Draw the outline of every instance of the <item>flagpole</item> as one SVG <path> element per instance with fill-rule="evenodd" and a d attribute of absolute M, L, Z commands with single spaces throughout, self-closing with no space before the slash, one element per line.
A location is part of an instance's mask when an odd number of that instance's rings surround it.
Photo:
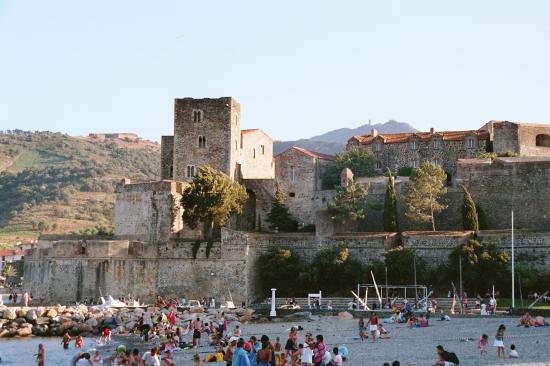
<path fill-rule="evenodd" d="M 515 268 L 514 241 L 514 213 L 512 208 L 511 215 L 511 254 L 512 270 L 511 268 L 512 274 L 512 307 L 514 310 L 515 306 Z"/>

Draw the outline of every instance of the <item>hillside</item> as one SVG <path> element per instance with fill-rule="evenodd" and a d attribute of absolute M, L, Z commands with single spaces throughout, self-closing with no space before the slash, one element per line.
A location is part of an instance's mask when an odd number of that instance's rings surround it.
<path fill-rule="evenodd" d="M 107 138 L 103 135 L 86 137 L 73 137 L 60 133 L 42 132 L 14 131 L 0 132 L 0 246 L 10 245 L 18 241 L 36 238 L 40 232 L 63 233 L 85 230 L 101 225 L 112 226 L 114 211 L 114 188 L 117 182 L 124 177 L 140 180 L 150 180 L 158 178 L 159 172 L 160 147 L 158 143 L 122 135 L 118 137 L 114 135 Z"/>
<path fill-rule="evenodd" d="M 391 120 L 384 123 L 369 124 L 365 124 L 355 128 L 344 128 L 333 130 L 318 136 L 314 136 L 308 139 L 303 139 L 291 141 L 274 141 L 274 154 L 277 154 L 292 146 L 296 146 L 315 151 L 328 154 L 335 154 L 344 150 L 346 144 L 348 139 L 355 135 L 361 135 L 370 134 L 372 128 L 377 129 L 379 133 L 390 133 L 413 132 L 419 131 L 408 123 Z"/>

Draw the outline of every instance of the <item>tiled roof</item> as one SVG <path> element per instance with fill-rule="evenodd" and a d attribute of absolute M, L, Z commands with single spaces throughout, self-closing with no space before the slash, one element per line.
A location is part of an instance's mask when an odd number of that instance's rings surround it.
<path fill-rule="evenodd" d="M 334 160 L 334 156 L 317 152 L 312 151 L 299 147 L 295 147 L 295 146 L 291 148 L 294 149 L 304 154 L 312 157 L 321 159 L 326 160 Z"/>
<path fill-rule="evenodd" d="M 371 135 L 354 136 L 349 140 L 354 140 L 362 144 L 371 144 L 376 138 L 380 137 L 385 144 L 400 143 L 411 141 L 414 136 L 419 140 L 429 140 L 435 137 L 439 137 L 444 141 L 459 141 L 463 140 L 470 135 L 476 135 L 481 140 L 489 137 L 488 131 L 480 129 L 480 130 L 450 131 L 423 132 L 411 133 L 381 134 L 374 137 Z"/>

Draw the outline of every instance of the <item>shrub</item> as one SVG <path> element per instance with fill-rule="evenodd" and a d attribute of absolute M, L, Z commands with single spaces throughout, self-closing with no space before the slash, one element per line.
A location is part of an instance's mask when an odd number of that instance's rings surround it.
<path fill-rule="evenodd" d="M 403 166 L 398 169 L 397 176 L 408 177 L 412 174 L 414 170 L 412 167 L 408 166 Z"/>

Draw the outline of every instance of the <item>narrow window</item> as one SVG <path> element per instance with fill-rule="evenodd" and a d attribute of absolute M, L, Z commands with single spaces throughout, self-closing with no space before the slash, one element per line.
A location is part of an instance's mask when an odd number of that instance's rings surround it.
<path fill-rule="evenodd" d="M 202 111 L 199 110 L 198 113 L 198 122 L 201 122 L 202 120 Z"/>
<path fill-rule="evenodd" d="M 243 149 L 243 136 L 241 133 L 240 140 L 240 148 Z"/>
<path fill-rule="evenodd" d="M 194 110 L 193 113 L 193 121 L 196 122 L 201 122 L 202 120 L 202 111 L 198 110 Z"/>
<path fill-rule="evenodd" d="M 186 176 L 189 177 L 191 176 L 191 168 L 188 164 L 187 169 Z"/>
<path fill-rule="evenodd" d="M 375 145 L 375 151 L 378 152 L 381 150 L 381 146 L 380 142 L 376 142 Z"/>
<path fill-rule="evenodd" d="M 473 138 L 469 138 L 467 141 L 467 144 L 468 148 L 474 148 L 475 145 L 474 140 Z"/>
<path fill-rule="evenodd" d="M 411 167 L 415 169 L 418 168 L 418 162 L 417 160 L 413 160 L 411 165 L 413 166 Z"/>
<path fill-rule="evenodd" d="M 253 149 L 253 159 L 257 158 L 256 157 L 256 151 L 254 147 Z"/>
<path fill-rule="evenodd" d="M 235 150 L 239 149 L 238 148 L 238 144 L 236 139 L 235 141 Z"/>
<path fill-rule="evenodd" d="M 412 150 L 416 150 L 417 148 L 417 142 L 415 141 L 411 141 L 410 145 Z"/>
<path fill-rule="evenodd" d="M 382 163 L 379 161 L 376 162 L 376 167 L 377 169 L 381 169 L 382 167 Z"/>
<path fill-rule="evenodd" d="M 169 177 L 172 178 L 173 176 L 173 165 L 170 165 L 169 172 Z"/>
<path fill-rule="evenodd" d="M 439 149 L 440 147 L 440 140 L 437 139 L 433 141 L 433 148 L 435 149 Z"/>
<path fill-rule="evenodd" d="M 293 182 L 294 182 L 296 177 L 295 174 L 296 173 L 295 170 L 295 166 L 291 166 L 290 169 L 290 181 Z"/>
<path fill-rule="evenodd" d="M 263 155 L 265 155 L 265 145 L 261 145 L 262 156 Z"/>

